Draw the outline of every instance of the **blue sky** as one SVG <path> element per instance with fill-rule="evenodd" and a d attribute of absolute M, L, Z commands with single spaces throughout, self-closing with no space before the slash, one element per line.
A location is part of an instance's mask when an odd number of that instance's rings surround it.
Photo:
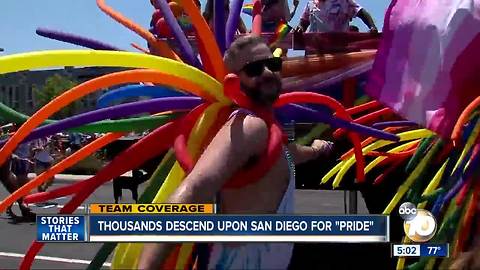
<path fill-rule="evenodd" d="M 135 51 L 130 45 L 132 41 L 145 47 L 145 41 L 104 14 L 96 5 L 96 0 L 1 0 L 0 18 L 2 22 L 0 26 L 0 47 L 6 49 L 1 55 L 43 50 L 62 49 L 82 49 L 77 46 L 41 37 L 35 34 L 36 27 L 44 27 L 77 34 L 96 39 L 109 43 L 123 49 Z M 153 9 L 149 0 L 107 0 L 107 3 L 120 12 L 146 28 L 148 27 Z M 389 0 L 357 0 L 357 2 L 371 13 L 380 30 L 383 25 L 384 12 L 389 4 Z M 306 0 L 300 0 L 300 4 L 296 14 L 291 24 L 293 26 L 297 25 L 300 16 L 307 2 Z M 355 24 L 365 30 L 363 23 L 355 18 Z M 242 15 L 248 26 L 251 17 Z M 206 0 L 202 0 L 203 8 Z M 246 4 L 251 0 L 245 0 Z"/>

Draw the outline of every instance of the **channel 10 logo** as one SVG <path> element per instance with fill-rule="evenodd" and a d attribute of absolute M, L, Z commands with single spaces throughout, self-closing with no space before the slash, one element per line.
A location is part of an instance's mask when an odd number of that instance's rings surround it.
<path fill-rule="evenodd" d="M 400 206 L 399 211 L 400 216 L 404 221 L 404 230 L 405 234 L 408 238 L 414 242 L 426 242 L 433 238 L 435 234 L 437 229 L 437 225 L 436 221 L 434 217 L 429 211 L 422 209 L 417 209 L 415 205 L 409 202 L 405 202 Z"/>

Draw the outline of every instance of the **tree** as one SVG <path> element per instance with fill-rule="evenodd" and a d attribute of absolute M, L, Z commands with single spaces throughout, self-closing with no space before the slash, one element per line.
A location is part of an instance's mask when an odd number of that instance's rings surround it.
<path fill-rule="evenodd" d="M 43 106 L 66 91 L 70 89 L 78 84 L 77 82 L 59 74 L 54 75 L 49 77 L 45 80 L 45 84 L 40 88 L 34 86 L 33 90 L 35 94 L 35 96 L 38 106 Z M 73 116 L 76 112 L 79 105 L 79 101 L 75 101 L 66 107 L 61 110 L 52 117 L 55 119 L 61 119 Z"/>

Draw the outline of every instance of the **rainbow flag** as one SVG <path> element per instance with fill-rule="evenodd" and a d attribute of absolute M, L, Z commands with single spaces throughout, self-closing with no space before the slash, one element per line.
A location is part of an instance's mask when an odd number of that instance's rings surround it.
<path fill-rule="evenodd" d="M 242 8 L 242 12 L 248 15 L 252 16 L 253 14 L 253 4 L 245 4 Z"/>
<path fill-rule="evenodd" d="M 180 16 L 177 20 L 179 24 L 184 31 L 189 31 L 193 29 L 193 27 L 189 18 L 190 17 L 184 16 Z"/>
<path fill-rule="evenodd" d="M 270 47 L 274 47 L 284 39 L 291 30 L 293 28 L 287 24 L 283 21 L 280 21 L 278 25 L 275 32 L 275 36 L 272 39 L 270 43 Z"/>

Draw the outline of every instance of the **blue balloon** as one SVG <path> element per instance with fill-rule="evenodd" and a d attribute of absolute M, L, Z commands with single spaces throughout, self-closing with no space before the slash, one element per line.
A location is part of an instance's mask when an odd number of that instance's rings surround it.
<path fill-rule="evenodd" d="M 102 108 L 107 107 L 117 100 L 132 97 L 136 97 L 145 96 L 153 98 L 168 97 L 172 97 L 187 96 L 189 95 L 171 89 L 171 88 L 160 86 L 133 85 L 132 85 L 126 86 L 115 89 L 106 93 L 97 99 L 97 108 Z"/>

